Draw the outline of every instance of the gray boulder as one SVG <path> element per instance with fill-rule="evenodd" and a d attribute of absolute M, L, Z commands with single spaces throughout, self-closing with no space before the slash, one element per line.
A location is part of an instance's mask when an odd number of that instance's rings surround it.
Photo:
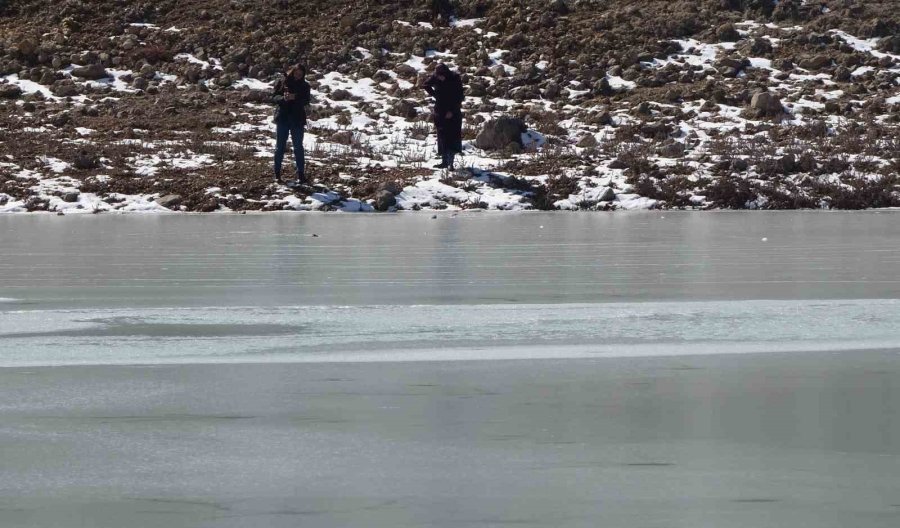
<path fill-rule="evenodd" d="M 598 146 L 598 142 L 596 138 L 593 134 L 588 134 L 583 137 L 577 142 L 576 146 L 582 148 L 594 148 Z"/>
<path fill-rule="evenodd" d="M 784 113 L 784 109 L 782 103 L 778 97 L 766 91 L 761 91 L 754 94 L 751 99 L 750 107 L 752 112 L 759 117 L 776 117 Z"/>
<path fill-rule="evenodd" d="M 516 144 L 521 150 L 522 144 L 522 140 L 521 135 L 528 130 L 526 125 L 521 119 L 510 117 L 501 117 L 487 122 L 476 138 L 475 145 L 479 148 L 486 150 L 500 150 L 508 148 L 512 144 Z"/>
<path fill-rule="evenodd" d="M 110 77 L 109 74 L 101 64 L 90 64 L 90 65 L 79 67 L 72 70 L 71 75 L 78 78 L 90 80 L 97 80 Z"/>
<path fill-rule="evenodd" d="M 397 202 L 394 194 L 387 190 L 381 190 L 376 193 L 374 203 L 374 208 L 378 211 L 386 211 L 393 207 L 395 207 Z"/>
<path fill-rule="evenodd" d="M 70 81 L 57 81 L 51 88 L 51 92 L 55 95 L 59 97 L 70 97 L 78 95 L 79 91 L 77 87 Z"/>
<path fill-rule="evenodd" d="M 175 194 L 171 194 L 160 197 L 154 201 L 161 206 L 170 209 L 179 206 L 183 199 L 182 196 Z"/>
<path fill-rule="evenodd" d="M 832 64 L 832 59 L 825 55 L 818 55 L 806 58 L 800 61 L 799 66 L 804 69 L 809 70 L 819 70 L 829 66 Z"/>
<path fill-rule="evenodd" d="M 716 31 L 716 36 L 719 42 L 734 42 L 740 40 L 740 35 L 734 25 L 730 23 L 726 23 L 718 27 Z"/>
<path fill-rule="evenodd" d="M 395 196 L 400 194 L 404 188 L 397 182 L 393 181 L 388 181 L 380 184 L 378 188 L 378 192 L 385 191 Z"/>
<path fill-rule="evenodd" d="M 391 107 L 390 114 L 407 119 L 414 119 L 418 114 L 417 106 L 415 102 L 408 100 L 399 100 Z"/>

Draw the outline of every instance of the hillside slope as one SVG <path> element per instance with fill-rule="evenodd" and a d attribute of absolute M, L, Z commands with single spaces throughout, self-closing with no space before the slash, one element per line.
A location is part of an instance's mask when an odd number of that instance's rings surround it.
<path fill-rule="evenodd" d="M 413 1 L 92 1 L 7 0 L 0 11 L 0 211 L 257 210 L 308 209 L 371 210 L 378 190 L 389 190 L 398 208 L 591 209 L 666 207 L 731 208 L 851 208 L 900 206 L 900 16 L 895 1 L 706 0 L 702 1 L 505 0 Z M 266 92 L 285 66 L 298 60 L 310 65 L 316 109 L 306 137 L 309 170 L 319 186 L 311 196 L 273 183 L 270 172 L 273 127 Z M 467 87 L 464 170 L 447 174 L 430 169 L 434 142 L 425 94 L 415 86 L 441 60 L 462 71 Z M 513 141 L 473 142 L 485 123 L 501 115 L 522 118 L 530 131 Z"/>

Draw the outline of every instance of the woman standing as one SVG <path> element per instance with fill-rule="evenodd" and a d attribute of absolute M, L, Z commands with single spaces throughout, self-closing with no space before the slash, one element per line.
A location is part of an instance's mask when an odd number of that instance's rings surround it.
<path fill-rule="evenodd" d="M 303 146 L 304 130 L 307 121 L 306 108 L 311 103 L 311 91 L 310 86 L 305 79 L 307 72 L 306 66 L 298 64 L 290 69 L 285 77 L 276 83 L 271 98 L 272 102 L 277 105 L 274 120 L 276 124 L 276 145 L 274 165 L 275 181 L 282 182 L 281 171 L 289 134 L 291 138 L 296 167 L 297 184 L 305 184 L 305 155 Z"/>
<path fill-rule="evenodd" d="M 454 72 L 445 64 L 441 63 L 437 66 L 433 75 L 424 83 L 424 89 L 436 99 L 433 114 L 434 123 L 437 131 L 438 151 L 442 158 L 442 162 L 434 168 L 440 169 L 453 168 L 455 155 L 462 152 L 462 105 L 464 98 L 464 89 L 460 75 Z"/>

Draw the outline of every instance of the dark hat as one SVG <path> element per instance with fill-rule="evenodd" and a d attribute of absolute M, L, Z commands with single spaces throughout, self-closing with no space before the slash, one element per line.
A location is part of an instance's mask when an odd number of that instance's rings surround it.
<path fill-rule="evenodd" d="M 436 68 L 435 72 L 442 75 L 446 75 L 450 73 L 451 73 L 451 71 L 449 67 L 444 63 L 439 63 Z"/>

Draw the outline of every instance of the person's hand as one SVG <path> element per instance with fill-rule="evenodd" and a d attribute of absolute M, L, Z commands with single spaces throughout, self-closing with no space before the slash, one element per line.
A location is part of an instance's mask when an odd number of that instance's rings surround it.
<path fill-rule="evenodd" d="M 450 119 L 453 118 L 453 112 L 448 111 L 445 116 L 446 119 Z"/>
<path fill-rule="evenodd" d="M 285 93 L 284 97 L 286 101 L 294 101 L 296 98 L 295 94 L 291 93 Z"/>

